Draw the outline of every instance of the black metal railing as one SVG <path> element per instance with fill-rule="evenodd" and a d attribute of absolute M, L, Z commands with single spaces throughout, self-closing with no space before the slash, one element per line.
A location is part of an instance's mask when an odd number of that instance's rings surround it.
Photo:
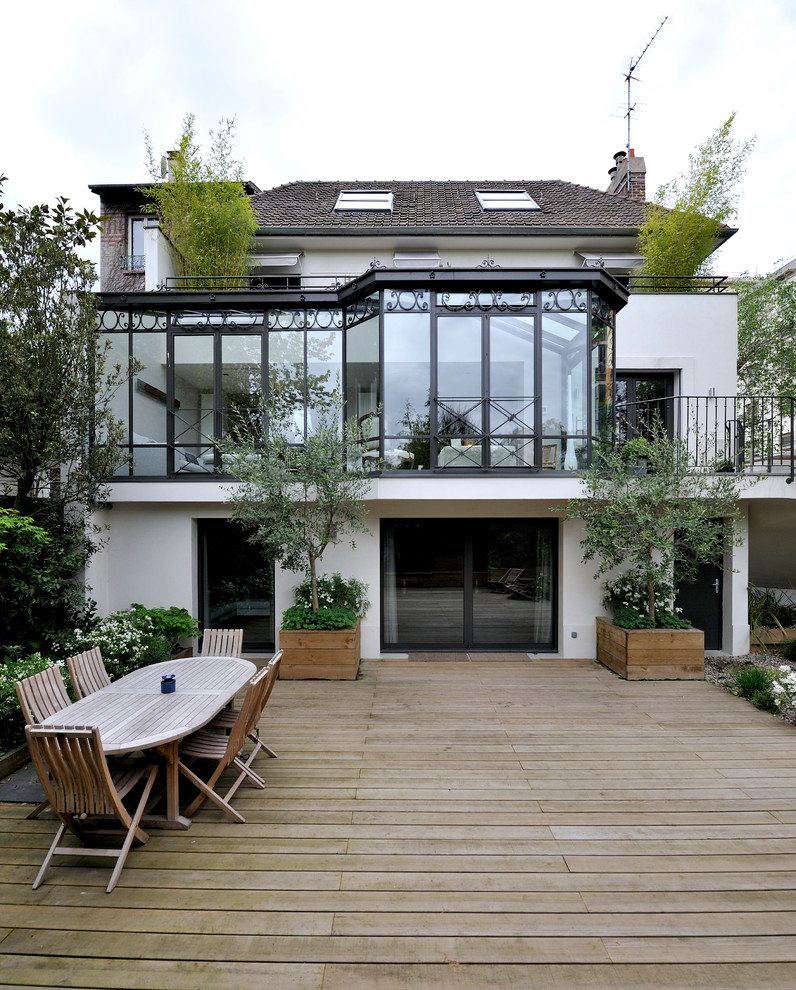
<path fill-rule="evenodd" d="M 753 475 L 784 475 L 788 483 L 793 483 L 795 465 L 794 422 L 796 399 L 786 396 L 738 396 L 676 396 L 634 403 L 624 403 L 617 408 L 615 442 L 621 443 L 650 429 L 654 423 L 660 424 L 673 436 L 681 437 L 687 444 L 696 470 L 713 471 L 731 471 Z"/>
<path fill-rule="evenodd" d="M 681 276 L 661 276 L 631 275 L 627 277 L 619 277 L 619 281 L 624 283 L 631 293 L 649 292 L 654 293 L 711 293 L 716 294 L 732 291 L 734 283 L 726 276 L 712 275 L 687 277 Z"/>
<path fill-rule="evenodd" d="M 265 273 L 237 276 L 167 276 L 161 288 L 168 290 L 233 291 L 248 290 L 265 291 L 263 290 L 282 291 L 305 289 L 328 290 L 337 290 L 357 278 L 361 274 L 328 274 L 310 275 L 288 274 L 270 274 Z"/>

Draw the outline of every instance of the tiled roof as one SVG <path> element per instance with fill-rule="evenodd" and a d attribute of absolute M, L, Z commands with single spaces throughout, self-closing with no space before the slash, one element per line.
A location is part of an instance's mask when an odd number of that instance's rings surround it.
<path fill-rule="evenodd" d="M 251 201 L 261 228 L 270 232 L 292 229 L 333 231 L 370 232 L 381 230 L 457 230 L 492 229 L 507 232 L 511 229 L 559 230 L 636 228 L 643 220 L 644 204 L 616 195 L 560 180 L 478 182 L 466 181 L 297 181 L 255 194 Z M 335 212 L 335 206 L 340 190 L 390 190 L 394 195 L 392 211 Z M 524 189 L 539 206 L 540 210 L 488 211 L 482 210 L 474 191 L 487 189 Z"/>

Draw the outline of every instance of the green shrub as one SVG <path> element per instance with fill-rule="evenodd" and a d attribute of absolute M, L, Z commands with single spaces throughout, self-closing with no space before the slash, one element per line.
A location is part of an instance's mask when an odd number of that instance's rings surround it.
<path fill-rule="evenodd" d="M 771 670 L 754 666 L 737 668 L 732 674 L 731 681 L 732 685 L 740 696 L 748 700 L 757 707 L 767 711 L 776 712 L 778 708 L 772 691 L 775 675 Z"/>
<path fill-rule="evenodd" d="M 64 658 L 69 654 L 71 643 L 67 630 L 92 621 L 95 605 L 86 597 L 85 586 L 75 577 L 85 565 L 91 553 L 91 545 L 85 534 L 78 527 L 44 528 L 12 510 L 0 509 L 0 648 L 17 647 L 17 658 L 39 651 Z"/>
<path fill-rule="evenodd" d="M 293 606 L 285 611 L 282 618 L 282 628 L 288 630 L 316 629 L 329 630 L 337 630 L 356 627 L 357 615 L 353 610 L 339 607 L 321 607 L 315 614 L 309 606 L 299 604 Z"/>
<path fill-rule="evenodd" d="M 371 603 L 367 599 L 368 586 L 355 578 L 344 578 L 338 572 L 330 575 L 318 575 L 317 580 L 318 608 L 342 608 L 351 610 L 361 617 L 365 616 Z M 311 607 L 311 583 L 309 577 L 294 588 L 295 604 Z"/>
<path fill-rule="evenodd" d="M 140 604 L 132 603 L 131 608 L 135 614 L 137 623 L 149 618 L 154 633 L 165 638 L 171 642 L 172 648 L 176 649 L 180 638 L 196 638 L 202 634 L 196 619 L 191 616 L 187 609 L 174 606 L 166 608 L 147 608 Z"/>

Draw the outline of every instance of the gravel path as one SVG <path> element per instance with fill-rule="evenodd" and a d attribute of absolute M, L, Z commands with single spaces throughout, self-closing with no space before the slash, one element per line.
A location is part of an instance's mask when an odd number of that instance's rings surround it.
<path fill-rule="evenodd" d="M 705 679 L 720 686 L 733 693 L 732 682 L 732 672 L 739 667 L 748 666 L 755 666 L 763 668 L 776 668 L 784 664 L 796 671 L 796 663 L 787 661 L 781 653 L 771 648 L 768 653 L 760 652 L 751 652 L 742 656 L 705 656 Z M 792 724 L 796 724 L 796 708 L 789 706 L 780 710 L 779 716 Z"/>

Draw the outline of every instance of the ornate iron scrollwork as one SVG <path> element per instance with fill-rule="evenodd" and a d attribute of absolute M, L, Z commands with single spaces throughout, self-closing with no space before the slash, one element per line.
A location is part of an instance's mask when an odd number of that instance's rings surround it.
<path fill-rule="evenodd" d="M 404 312 L 402 313 L 428 312 L 430 308 L 430 295 L 427 289 L 419 288 L 405 288 L 403 289 L 385 290 L 384 310 L 388 313 Z"/>
<path fill-rule="evenodd" d="M 379 313 L 379 296 L 377 292 L 371 295 L 357 300 L 345 308 L 345 324 L 347 328 L 362 322 Z"/>
<path fill-rule="evenodd" d="M 535 304 L 535 294 L 531 291 L 505 293 L 504 291 L 487 289 L 488 290 L 474 290 L 468 293 L 462 293 L 442 292 L 437 294 L 437 301 L 438 305 L 452 312 L 470 312 L 474 311 L 485 312 L 493 311 L 500 312 L 519 312 Z"/>
<path fill-rule="evenodd" d="M 594 292 L 591 293 L 591 311 L 593 317 L 610 326 L 614 326 L 614 312 L 606 300 L 602 298 Z"/>
<path fill-rule="evenodd" d="M 542 309 L 547 312 L 587 312 L 588 293 L 586 289 L 580 288 L 561 287 L 557 289 L 546 289 L 546 296 Z"/>

